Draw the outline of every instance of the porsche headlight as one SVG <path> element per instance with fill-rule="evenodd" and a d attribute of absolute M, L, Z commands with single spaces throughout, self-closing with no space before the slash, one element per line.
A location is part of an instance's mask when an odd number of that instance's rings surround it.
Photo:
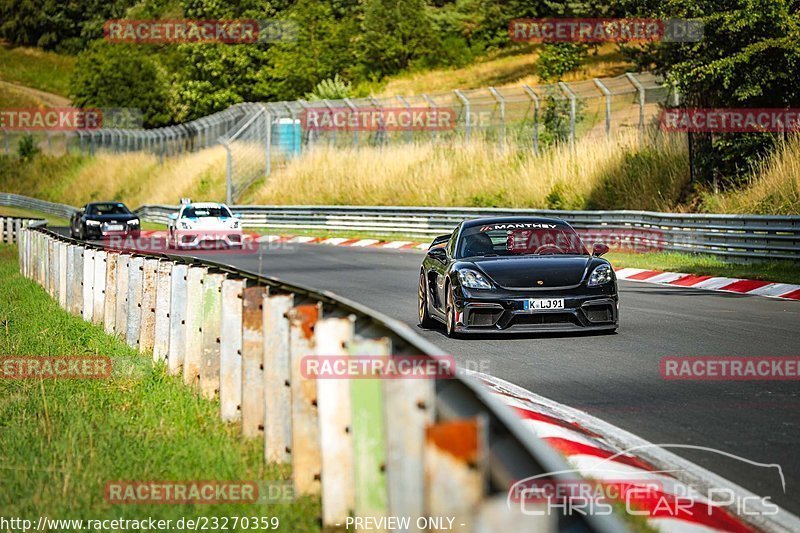
<path fill-rule="evenodd" d="M 473 289 L 491 289 L 492 287 L 491 283 L 481 274 L 473 270 L 466 269 L 457 271 L 462 286 Z"/>
<path fill-rule="evenodd" d="M 602 285 L 609 282 L 613 279 L 613 272 L 612 268 L 608 265 L 601 265 L 596 267 L 589 277 L 588 286 L 592 287 Z"/>

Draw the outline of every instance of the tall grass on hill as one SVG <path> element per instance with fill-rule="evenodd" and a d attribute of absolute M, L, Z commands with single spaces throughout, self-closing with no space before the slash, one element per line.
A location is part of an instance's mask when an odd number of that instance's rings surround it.
<path fill-rule="evenodd" d="M 496 145 L 475 141 L 468 145 L 447 145 L 417 144 L 355 149 L 314 148 L 306 155 L 291 162 L 248 197 L 249 203 L 458 206 L 580 209 L 590 207 L 597 209 L 623 208 L 668 210 L 673 208 L 688 179 L 688 168 L 685 163 L 685 147 L 681 142 L 663 138 L 644 148 L 639 147 L 638 135 L 625 135 L 614 142 L 592 139 L 577 142 L 574 155 L 568 145 L 557 146 L 536 156 L 526 147 L 516 146 L 501 152 Z"/>
<path fill-rule="evenodd" d="M 777 151 L 758 165 L 748 186 L 743 189 L 720 194 L 702 193 L 702 206 L 703 211 L 730 213 L 757 213 L 779 215 L 800 215 L 800 135 L 795 135 L 780 146 Z"/>

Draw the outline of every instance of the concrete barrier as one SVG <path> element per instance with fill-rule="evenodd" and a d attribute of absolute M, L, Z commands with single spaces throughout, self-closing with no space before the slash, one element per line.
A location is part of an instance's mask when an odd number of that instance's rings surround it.
<path fill-rule="evenodd" d="M 156 285 L 155 320 L 154 325 L 153 360 L 166 362 L 166 359 L 169 347 L 169 318 L 171 286 L 171 274 L 174 263 L 168 260 L 161 260 L 158 265 L 158 269 Z"/>
<path fill-rule="evenodd" d="M 142 270 L 142 289 L 141 312 L 139 335 L 139 351 L 148 354 L 153 352 L 155 337 L 155 327 L 157 288 L 158 270 L 159 260 L 155 259 L 146 258 L 143 263 Z"/>
<path fill-rule="evenodd" d="M 222 283 L 226 276 L 222 274 L 209 273 L 203 276 L 203 297 L 202 356 L 199 380 L 200 391 L 203 396 L 210 399 L 214 399 L 219 392 L 220 358 L 220 336 L 222 316 Z"/>
<path fill-rule="evenodd" d="M 142 311 L 141 305 L 143 292 L 142 286 L 144 257 L 132 256 L 128 264 L 128 279 L 126 335 L 126 340 L 128 345 L 134 348 L 138 348 L 140 337 L 140 331 Z"/>
<path fill-rule="evenodd" d="M 202 330 L 203 320 L 203 278 L 209 270 L 203 267 L 189 267 L 187 274 L 186 327 L 186 341 L 183 371 L 183 380 L 185 384 L 195 388 L 199 387 L 200 367 L 202 359 L 203 343 Z"/>
<path fill-rule="evenodd" d="M 242 301 L 245 282 L 239 279 L 226 279 L 222 284 L 222 307 L 220 341 L 220 369 L 219 392 L 221 408 L 221 417 L 223 421 L 233 421 L 240 420 L 241 398 L 242 362 L 241 354 L 242 342 Z"/>
<path fill-rule="evenodd" d="M 182 264 L 175 264 L 172 269 L 171 276 L 169 317 L 169 336 L 167 356 L 167 364 L 168 374 L 177 375 L 181 373 L 184 362 L 186 342 L 187 284 L 188 265 Z"/>

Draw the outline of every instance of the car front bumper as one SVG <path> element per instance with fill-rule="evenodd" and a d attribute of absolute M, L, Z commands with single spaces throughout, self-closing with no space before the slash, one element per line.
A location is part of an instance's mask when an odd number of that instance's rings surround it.
<path fill-rule="evenodd" d="M 589 331 L 614 330 L 618 327 L 618 298 L 615 283 L 611 283 L 606 286 L 592 288 L 584 287 L 560 290 L 514 291 L 495 291 L 491 292 L 462 290 L 460 294 L 455 294 L 456 331 L 461 333 L 538 332 Z M 526 299 L 564 299 L 564 309 L 532 310 L 524 309 Z"/>
<path fill-rule="evenodd" d="M 209 230 L 205 231 L 199 230 L 175 230 L 174 235 L 176 245 L 181 248 L 189 248 L 202 247 L 208 245 L 214 247 L 218 246 L 233 247 L 242 247 L 244 242 L 242 230 L 231 229 L 229 230 Z"/>

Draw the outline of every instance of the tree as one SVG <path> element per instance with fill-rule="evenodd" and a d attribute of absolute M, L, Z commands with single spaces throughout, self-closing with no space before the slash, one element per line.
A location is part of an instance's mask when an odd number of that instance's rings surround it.
<path fill-rule="evenodd" d="M 171 123 L 173 115 L 173 101 L 168 77 L 160 63 L 146 52 L 147 47 L 124 44 L 110 44 L 103 41 L 95 41 L 86 51 L 80 54 L 70 82 L 70 96 L 74 104 L 79 107 L 115 107 L 140 109 L 143 116 L 143 122 L 146 127 L 162 126 Z"/>

